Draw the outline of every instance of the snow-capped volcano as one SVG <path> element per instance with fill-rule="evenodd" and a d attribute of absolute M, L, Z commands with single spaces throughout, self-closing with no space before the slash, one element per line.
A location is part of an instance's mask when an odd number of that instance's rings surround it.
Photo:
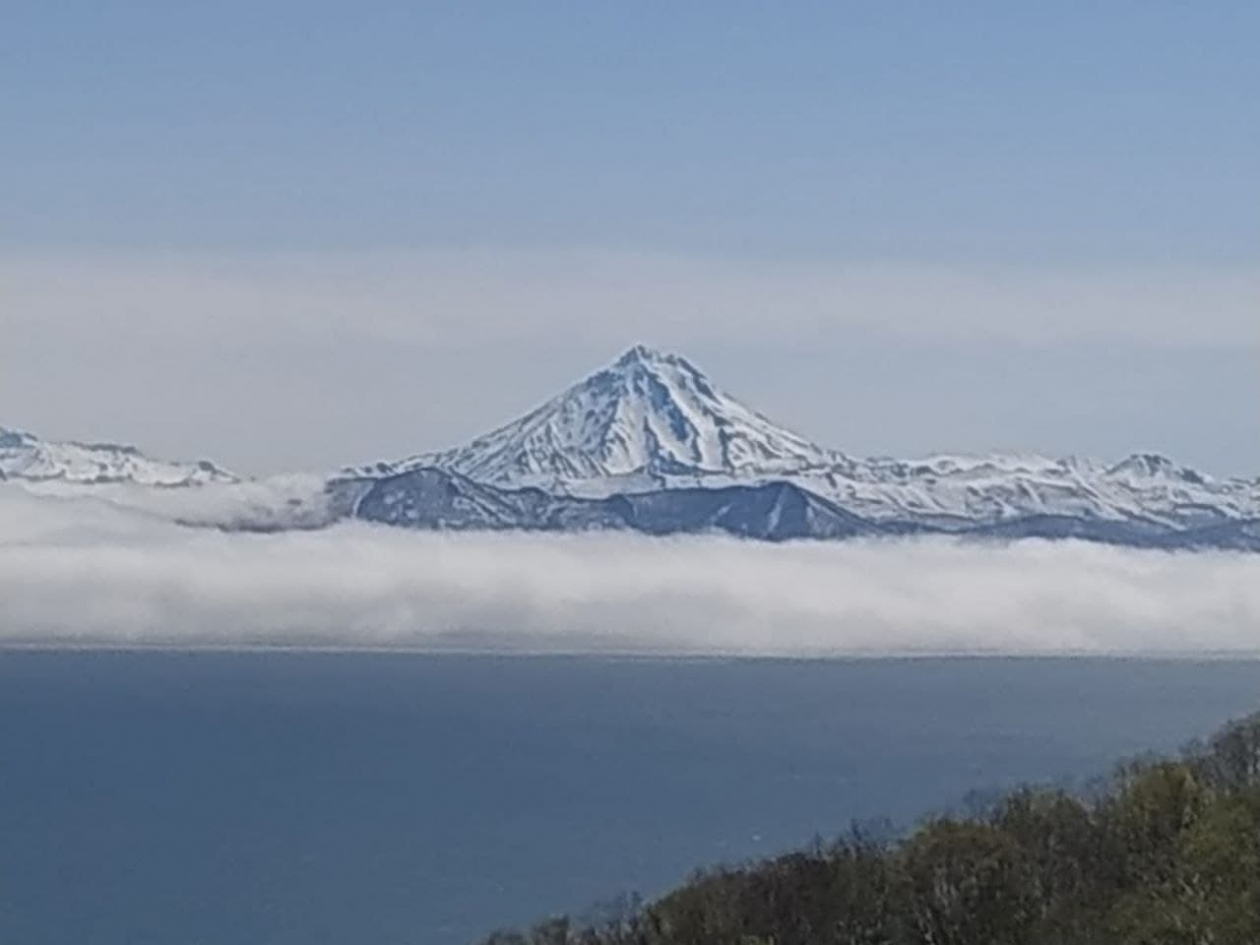
<path fill-rule="evenodd" d="M 599 492 L 633 485 L 640 489 L 665 484 L 671 477 L 753 477 L 795 473 L 807 468 L 848 464 L 845 457 L 816 445 L 749 408 L 713 384 L 694 364 L 679 356 L 636 345 L 609 366 L 584 379 L 525 416 L 476 439 L 464 447 L 416 457 L 388 467 L 390 473 L 431 466 L 442 468 L 480 482 L 498 485 L 533 486 L 562 491 L 600 483 Z"/>
<path fill-rule="evenodd" d="M 343 471 L 333 476 L 289 476 L 243 482 L 210 462 L 184 463 L 151 459 L 130 446 L 44 441 L 26 433 L 0 429 L 0 475 L 38 491 L 85 491 L 191 525 L 262 529 L 317 528 L 352 517 L 412 528 L 558 530 L 629 529 L 651 534 L 712 531 L 773 540 L 941 533 L 1003 539 L 1068 537 L 1147 547 L 1260 549 L 1260 479 L 1216 479 L 1157 454 L 1140 452 L 1118 462 L 1019 454 L 858 459 L 812 442 L 737 400 L 681 356 L 639 346 L 526 415 L 458 448 Z"/>
<path fill-rule="evenodd" d="M 789 482 L 867 521 L 952 532 L 1031 519 L 1125 524 L 1142 530 L 1191 529 L 1260 517 L 1260 483 L 1252 480 L 1215 479 L 1154 454 L 1136 454 L 1118 463 L 1034 455 L 934 456 L 919 460 L 858 459 L 814 443 L 774 422 L 721 389 L 692 363 L 678 355 L 636 345 L 615 361 L 525 416 L 457 448 L 347 472 L 351 475 L 379 478 L 431 467 L 498 488 L 536 487 L 557 495 L 596 497 L 670 489 L 719 488 Z"/>
<path fill-rule="evenodd" d="M 174 486 L 237 481 L 237 477 L 209 461 L 181 462 L 150 458 L 134 447 L 116 444 L 47 441 L 25 432 L 0 428 L 0 475 L 9 479 L 90 484 L 129 482 L 149 486 Z"/>

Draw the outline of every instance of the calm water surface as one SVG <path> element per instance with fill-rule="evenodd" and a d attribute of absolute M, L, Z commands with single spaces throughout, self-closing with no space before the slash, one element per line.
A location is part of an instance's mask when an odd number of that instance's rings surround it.
<path fill-rule="evenodd" d="M 0 941 L 39 945 L 158 945 L 463 943 L 494 926 L 555 909 L 582 907 L 623 890 L 661 891 L 696 865 L 770 852 L 836 831 L 853 818 L 887 816 L 903 822 L 956 803 L 972 788 L 995 788 L 1021 779 L 1060 780 L 1103 772 L 1119 755 L 1174 747 L 1260 705 L 1260 663 L 1087 660 L 672 661 L 363 654 L 93 652 L 0 652 Z"/>

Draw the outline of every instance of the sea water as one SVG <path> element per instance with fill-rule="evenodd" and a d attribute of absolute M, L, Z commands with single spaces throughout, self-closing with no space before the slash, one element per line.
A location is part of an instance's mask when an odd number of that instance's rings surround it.
<path fill-rule="evenodd" d="M 282 652 L 0 651 L 0 941 L 37 945 L 462 944 L 499 925 L 589 906 L 624 891 L 661 892 L 698 866 L 764 855 L 839 832 L 852 821 L 888 818 L 904 826 L 928 812 L 956 808 L 971 790 L 995 790 L 1023 780 L 1065 783 L 1104 773 L 1120 756 L 1172 748 L 1260 705 L 1260 663 L 1216 661 L 945 659 L 833 661 L 677 660 Z"/>

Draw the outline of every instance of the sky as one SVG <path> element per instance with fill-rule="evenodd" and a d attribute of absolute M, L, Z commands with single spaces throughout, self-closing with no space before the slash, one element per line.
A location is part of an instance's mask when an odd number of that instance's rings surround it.
<path fill-rule="evenodd" d="M 1260 473 L 1260 56 L 1260 6 L 1250 2 L 870 3 L 546 3 L 88 2 L 10 0 L 0 25 L 0 423 L 55 438 L 128 440 L 162 456 L 209 456 L 242 473 L 332 467 L 449 446 L 516 416 L 639 341 L 684 352 L 736 396 L 822 443 L 859 455 L 1010 449 L 1114 457 L 1149 449 L 1223 475 Z"/>

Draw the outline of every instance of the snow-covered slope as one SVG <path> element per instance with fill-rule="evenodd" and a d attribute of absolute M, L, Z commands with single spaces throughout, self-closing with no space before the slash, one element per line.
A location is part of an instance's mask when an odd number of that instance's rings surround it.
<path fill-rule="evenodd" d="M 573 486 L 597 486 L 604 491 L 643 491 L 662 484 L 671 476 L 760 476 L 794 472 L 803 468 L 844 463 L 844 457 L 821 448 L 750 409 L 712 384 L 698 369 L 684 358 L 638 346 L 627 351 L 621 358 L 520 419 L 476 439 L 466 447 L 418 456 L 402 462 L 357 471 L 370 474 L 396 474 L 417 468 L 440 467 L 475 480 L 502 486 L 535 486 L 562 492 Z"/>
<path fill-rule="evenodd" d="M 549 531 L 632 530 L 650 534 L 719 533 L 773 541 L 807 538 L 840 538 L 878 534 L 880 529 L 793 485 L 781 482 L 720 488 L 669 489 L 598 499 L 555 496 L 533 488 L 511 490 L 474 482 L 453 472 L 427 467 L 376 480 L 354 480 L 340 484 L 355 491 L 352 501 L 356 518 L 417 529 L 470 530 L 545 530 Z"/>
<path fill-rule="evenodd" d="M 854 470 L 804 469 L 792 480 L 852 511 L 877 520 L 910 520 L 946 529 L 1044 515 L 1115 521 L 1145 521 L 1174 528 L 1191 528 L 1260 515 L 1260 481 L 1213 478 L 1153 454 L 1136 454 L 1114 465 L 1088 459 L 996 454 L 982 457 L 936 456 L 917 461 L 874 459 L 859 463 Z"/>
<path fill-rule="evenodd" d="M 640 346 L 522 418 L 454 449 L 349 472 L 377 478 L 433 466 L 500 488 L 538 487 L 557 494 L 591 497 L 669 489 L 790 482 L 870 521 L 907 523 L 935 529 L 960 530 L 1036 517 L 1131 523 L 1141 527 L 1187 529 L 1260 517 L 1260 480 L 1215 479 L 1154 454 L 1138 454 L 1114 464 L 1073 457 L 1059 459 L 1035 455 L 935 456 L 913 461 L 885 458 L 857 459 L 816 444 L 778 425 L 725 392 L 683 357 Z"/>
<path fill-rule="evenodd" d="M 147 457 L 134 447 L 114 444 L 45 441 L 28 433 L 0 428 L 0 474 L 9 479 L 35 481 L 54 480 L 77 483 L 133 483 L 149 486 L 174 486 L 236 481 L 237 477 L 208 461 L 190 462 L 168 461 Z"/>

